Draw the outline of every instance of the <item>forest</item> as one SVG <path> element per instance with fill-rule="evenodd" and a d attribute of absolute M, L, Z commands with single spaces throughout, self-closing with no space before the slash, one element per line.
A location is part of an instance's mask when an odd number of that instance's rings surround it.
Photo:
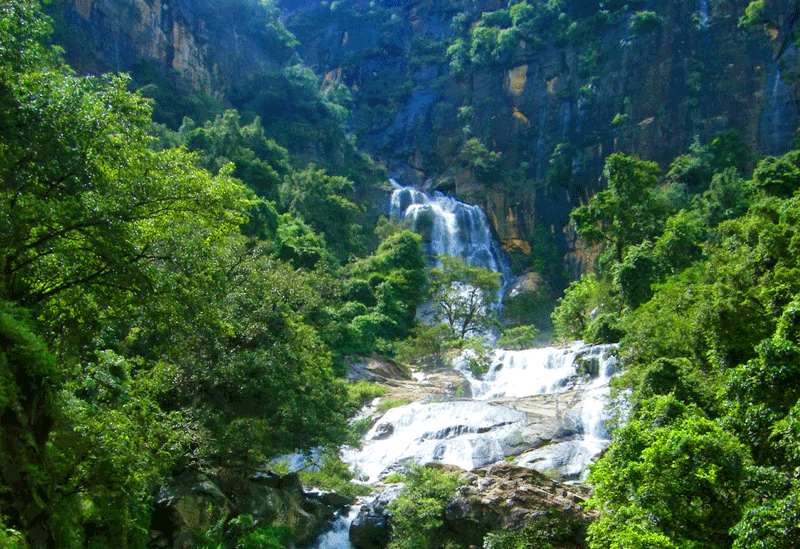
<path fill-rule="evenodd" d="M 568 227 L 596 261 L 571 283 L 553 234 L 532 234 L 543 245 L 511 262 L 546 273 L 551 287 L 537 313 L 501 326 L 488 305 L 501 287 L 497 276 L 451 257 L 431 270 L 421 236 L 364 203 L 365 188 L 389 190 L 387 167 L 360 148 L 353 98 L 345 85 L 329 85 L 296 59 L 299 41 L 284 25 L 274 4 L 256 21 L 285 65 L 238 87 L 228 103 L 200 93 L 187 96 L 144 64 L 130 73 L 81 75 L 66 63 L 59 41 L 67 31 L 57 0 L 6 0 L 0 10 L 0 281 L 0 548 L 147 548 L 155 500 L 170 479 L 208 465 L 255 472 L 274 456 L 323 447 L 330 453 L 326 468 L 306 483 L 359 491 L 335 449 L 358 438 L 357 410 L 381 389 L 344 380 L 353 356 L 377 356 L 432 370 L 465 348 L 484 349 L 471 333 L 482 328 L 500 330 L 500 345 L 525 347 L 548 336 L 555 342 L 617 343 L 623 372 L 613 383 L 629 404 L 604 455 L 591 468 L 587 548 L 793 549 L 800 531 L 800 149 L 776 156 L 757 153 L 735 128 L 699 139 L 665 166 L 622 150 L 603 158 L 601 190 L 569 210 Z M 656 32 L 664 22 L 642 2 L 581 9 L 563 2 L 518 1 L 471 22 L 456 13 L 449 44 L 417 44 L 418 53 L 446 59 L 453 77 L 539 52 L 549 43 L 582 40 L 595 29 L 625 23 L 634 37 Z M 397 517 L 391 549 L 465 548 L 443 531 L 443 504 L 458 488 L 457 477 L 411 468 L 404 491 L 392 507 Z M 263 524 L 241 515 L 196 539 L 198 549 L 288 547 L 295 534 L 283 524 Z M 479 118 L 462 109 L 458 160 L 479 182 L 509 179 L 502 157 L 471 132 Z M 485 549 L 559 548 L 565 534 L 545 520 L 518 531 L 486 536 Z M 748 4 L 741 26 L 763 26 L 764 0 Z M 544 187 L 565 170 L 555 150 Z M 388 96 L 368 105 L 375 112 L 393 107 Z M 465 283 L 475 290 L 466 301 L 460 289 Z"/>

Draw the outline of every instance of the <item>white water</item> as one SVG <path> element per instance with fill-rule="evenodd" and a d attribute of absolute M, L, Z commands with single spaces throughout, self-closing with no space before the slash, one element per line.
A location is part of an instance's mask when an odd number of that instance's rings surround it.
<path fill-rule="evenodd" d="M 511 280 L 510 271 L 502 257 L 502 253 L 493 238 L 489 224 L 483 211 L 476 205 L 468 205 L 439 192 L 429 195 L 412 187 L 401 186 L 395 180 L 390 180 L 394 188 L 391 198 L 391 216 L 397 219 L 409 220 L 414 231 L 422 235 L 430 256 L 447 255 L 464 258 L 470 265 L 482 267 L 503 274 L 505 283 Z"/>
<path fill-rule="evenodd" d="M 366 477 L 369 483 L 377 482 L 382 475 L 407 462 L 425 463 L 434 462 L 456 465 L 467 470 L 504 459 L 509 442 L 514 439 L 525 419 L 525 414 L 506 407 L 478 401 L 458 400 L 449 402 L 427 403 L 414 403 L 389 410 L 373 427 L 364 438 L 363 449 L 345 451 L 343 458 Z"/>
<path fill-rule="evenodd" d="M 371 484 L 410 462 L 452 464 L 468 470 L 516 456 L 514 460 L 519 465 L 571 478 L 580 478 L 589 462 L 608 445 L 606 401 L 609 389 L 608 382 L 616 363 L 612 346 L 588 346 L 577 343 L 568 348 L 531 349 L 522 351 L 497 350 L 493 352 L 490 371 L 479 379 L 472 375 L 465 362 L 458 367 L 469 381 L 472 397 L 441 402 L 418 402 L 388 410 L 365 435 L 361 449 L 343 448 L 342 458 Z M 510 284 L 512 277 L 480 208 L 464 204 L 440 193 L 431 196 L 410 187 L 402 187 L 393 182 L 391 213 L 394 218 L 410 220 L 413 229 L 422 235 L 430 257 L 445 254 L 464 258 L 471 264 L 502 273 L 506 284 Z M 354 506 L 347 517 L 341 517 L 330 531 L 315 542 L 314 549 L 352 549 L 348 536 L 349 525 L 360 507 Z M 583 375 L 587 362 L 596 364 L 595 376 Z M 550 395 L 549 400 L 537 401 L 535 395 Z M 418 382 L 424 377 L 414 375 Z"/>
<path fill-rule="evenodd" d="M 308 549 L 353 549 L 349 539 L 349 531 L 352 521 L 356 518 L 361 506 L 354 505 L 350 507 L 347 514 L 339 516 L 331 525 L 331 530 L 320 536 Z"/>
<path fill-rule="evenodd" d="M 490 371 L 480 379 L 474 378 L 465 365 L 460 368 L 472 385 L 473 398 L 431 403 L 418 402 L 388 410 L 367 433 L 361 450 L 346 450 L 343 458 L 373 483 L 407 462 L 427 463 L 434 462 L 450 464 L 469 469 L 493 463 L 529 450 L 541 438 L 542 428 L 557 433 L 567 431 L 573 433 L 561 441 L 583 449 L 567 459 L 561 456 L 561 465 L 542 467 L 535 464 L 544 458 L 528 455 L 518 463 L 538 469 L 558 470 L 572 476 L 582 471 L 587 463 L 609 443 L 605 423 L 607 419 L 605 408 L 609 378 L 616 364 L 612 346 L 588 346 L 576 344 L 567 349 L 548 348 L 519 351 L 496 350 Z M 569 399 L 560 411 L 558 396 L 553 412 L 551 399 L 542 405 L 534 401 L 522 403 L 521 399 L 535 395 L 556 395 L 569 390 Z M 594 377 L 581 376 L 581 367 L 592 362 L 597 371 Z M 544 416 L 543 425 L 533 424 L 529 412 Z"/>
<path fill-rule="evenodd" d="M 708 0 L 699 0 L 698 3 L 699 12 L 698 10 L 699 20 L 699 24 L 701 28 L 707 28 L 710 24 L 710 17 L 709 4 Z"/>

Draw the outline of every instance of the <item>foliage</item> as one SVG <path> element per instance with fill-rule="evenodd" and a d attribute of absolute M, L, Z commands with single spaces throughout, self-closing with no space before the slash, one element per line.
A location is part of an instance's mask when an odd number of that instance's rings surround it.
<path fill-rule="evenodd" d="M 653 244 L 648 240 L 629 248 L 622 262 L 615 265 L 613 269 L 614 281 L 627 305 L 635 308 L 649 300 L 652 295 L 652 285 L 662 281 L 667 277 L 683 270 L 702 257 L 703 249 L 702 245 L 707 237 L 704 225 L 697 214 L 683 210 L 666 220 L 663 232 Z"/>
<path fill-rule="evenodd" d="M 764 0 L 754 0 L 756 1 L 749 2 L 745 9 L 744 15 L 740 18 L 738 23 L 740 27 L 749 28 L 759 24 L 767 23 L 768 21 L 765 17 L 765 5 Z"/>
<path fill-rule="evenodd" d="M 282 549 L 292 542 L 295 537 L 294 531 L 288 525 L 260 525 L 249 513 L 236 516 L 226 523 L 223 518 L 214 524 L 200 537 L 197 545 L 198 549 L 225 549 L 230 546 L 236 549 Z"/>
<path fill-rule="evenodd" d="M 292 215 L 302 218 L 319 233 L 324 235 L 326 244 L 339 252 L 340 258 L 345 259 L 356 248 L 355 237 L 357 230 L 354 226 L 355 215 L 360 212 L 360 208 L 350 200 L 354 189 L 354 183 L 345 177 L 327 175 L 312 164 L 300 172 L 296 172 L 286 179 L 281 187 L 281 195 L 284 205 Z"/>
<path fill-rule="evenodd" d="M 797 165 L 800 158 L 793 153 L 789 153 L 782 158 L 767 157 L 760 161 L 753 172 L 753 181 L 756 188 L 760 189 L 767 195 L 785 198 L 792 196 L 798 187 L 800 179 L 800 170 Z"/>
<path fill-rule="evenodd" d="M 556 337 L 561 340 L 580 339 L 586 335 L 588 329 L 600 311 L 613 311 L 616 307 L 616 297 L 611 295 L 611 288 L 609 284 L 598 280 L 594 275 L 587 274 L 582 276 L 580 280 L 572 282 L 552 314 L 552 318 Z"/>
<path fill-rule="evenodd" d="M 435 549 L 444 537 L 444 509 L 449 499 L 455 495 L 455 490 L 459 484 L 456 474 L 444 472 L 435 468 L 429 467 L 412 466 L 406 472 L 406 481 L 398 497 L 389 506 L 389 510 L 394 518 L 392 539 L 387 549 Z"/>
<path fill-rule="evenodd" d="M 678 547 L 688 544 L 705 547 L 728 547 L 732 541 L 728 530 L 741 519 L 743 507 L 743 487 L 748 459 L 746 451 L 735 438 L 695 409 L 685 406 L 670 395 L 644 402 L 633 418 L 615 433 L 615 444 L 590 472 L 590 480 L 595 484 L 596 492 L 590 503 L 600 512 L 600 520 L 589 527 L 590 544 L 594 547 L 626 547 L 631 543 L 642 543 L 642 532 L 658 547 Z"/>
<path fill-rule="evenodd" d="M 45 511 L 51 492 L 46 446 L 54 423 L 57 408 L 54 391 L 59 375 L 54 358 L 48 351 L 42 339 L 32 331 L 20 311 L 16 310 L 4 301 L 0 301 L 0 408 L 3 420 L 3 435 L 0 439 L 0 510 L 14 520 L 7 529 L 0 519 L 0 539 L 4 546 L 25 548 L 25 537 L 35 546 L 53 542 L 47 536 L 52 525 Z M 45 517 L 37 521 L 35 517 Z"/>
<path fill-rule="evenodd" d="M 732 549 L 743 549 L 751 547 L 761 547 L 767 549 L 789 549 L 796 546 L 797 539 L 800 535 L 800 487 L 794 486 L 791 494 L 784 498 L 768 500 L 761 506 L 748 510 L 742 520 L 733 528 L 732 532 L 734 539 Z"/>
<path fill-rule="evenodd" d="M 628 246 L 639 243 L 646 239 L 656 235 L 660 229 L 660 220 L 664 218 L 664 209 L 670 207 L 658 202 L 653 191 L 658 182 L 659 170 L 657 164 L 614 153 L 606 159 L 604 174 L 609 188 L 594 195 L 589 203 L 574 210 L 570 216 L 578 234 L 590 244 L 608 243 L 617 262 L 621 262 Z"/>
<path fill-rule="evenodd" d="M 181 143 L 186 145 L 189 150 L 202 152 L 202 166 L 215 174 L 228 162 L 233 162 L 235 166 L 233 175 L 264 198 L 273 201 L 278 201 L 278 189 L 284 177 L 292 172 L 287 151 L 267 137 L 260 118 L 256 116 L 250 124 L 242 125 L 239 113 L 233 110 L 228 110 L 200 128 L 191 119 L 185 118 L 178 132 Z"/>
<path fill-rule="evenodd" d="M 474 170 L 476 178 L 480 180 L 490 180 L 497 179 L 500 160 L 500 154 L 490 150 L 477 138 L 471 138 L 465 142 L 461 149 L 460 158 L 468 167 Z"/>
<path fill-rule="evenodd" d="M 338 449 L 329 447 L 324 449 L 315 460 L 308 462 L 305 468 L 300 471 L 299 475 L 304 487 L 311 487 L 333 492 L 345 497 L 353 497 L 366 495 L 372 490 L 368 486 L 354 483 L 353 481 L 356 477 L 350 469 L 349 465 L 340 459 Z"/>
<path fill-rule="evenodd" d="M 278 179 L 292 175 L 286 152 L 269 139 L 257 119 L 243 126 L 237 113 L 228 112 L 199 129 L 188 120 L 181 135 L 162 129 L 155 144 L 149 102 L 128 90 L 127 77 L 77 77 L 60 65 L 55 53 L 44 45 L 47 25 L 31 0 L 12 0 L 0 8 L 0 160 L 0 289 L 3 333 L 0 402 L 5 408 L 2 441 L 13 441 L 13 448 L 3 448 L 3 475 L 0 490 L 8 530 L 23 534 L 31 548 L 93 546 L 144 547 L 154 493 L 178 459 L 259 462 L 279 452 L 344 441 L 347 433 L 345 385 L 333 375 L 334 358 L 322 312 L 338 303 L 337 282 L 325 273 L 296 269 L 279 258 L 302 262 L 317 254 L 310 268 L 329 254 L 323 240 L 295 217 L 282 216 L 233 177 L 236 172 L 266 195 L 276 192 Z M 313 202 L 314 189 L 299 187 L 286 207 L 311 199 L 309 207 L 350 206 L 326 195 Z M 294 178 L 332 189 L 339 183 L 311 169 Z M 197 152 L 169 147 L 183 140 L 197 146 Z M 252 543 L 272 543 L 254 530 Z M 23 473 L 5 465 L 8 458 L 26 469 Z M 241 229 L 250 214 L 259 221 Z"/>
<path fill-rule="evenodd" d="M 520 350 L 530 348 L 535 344 L 539 331 L 536 326 L 530 325 L 524 325 L 503 330 L 495 345 L 502 348 Z"/>
<path fill-rule="evenodd" d="M 404 406 L 410 402 L 404 398 L 399 399 L 385 400 L 379 403 L 377 409 L 378 413 L 384 413 L 389 410 L 395 408 L 399 407 Z"/>
<path fill-rule="evenodd" d="M 363 304 L 367 309 L 353 316 L 350 322 L 348 337 L 352 351 L 365 353 L 379 337 L 388 340 L 397 340 L 405 338 L 413 326 L 417 310 L 425 296 L 424 288 L 427 280 L 426 265 L 421 246 L 421 237 L 406 228 L 391 234 L 383 240 L 374 254 L 352 263 L 347 270 L 352 278 L 346 284 L 347 298 Z"/>
<path fill-rule="evenodd" d="M 520 530 L 488 533 L 484 539 L 483 549 L 526 549 L 532 547 L 544 549 L 570 544 L 579 535 L 583 525 L 579 520 L 565 515 L 555 509 L 551 508 L 542 514 L 531 520 Z"/>
<path fill-rule="evenodd" d="M 241 515 L 231 520 L 229 526 L 233 528 L 241 528 L 246 530 L 237 537 L 235 549 L 282 549 L 288 545 L 296 535 L 290 527 L 285 525 L 273 526 L 265 526 L 257 525 L 251 516 L 247 515 Z"/>
<path fill-rule="evenodd" d="M 451 339 L 463 340 L 469 336 L 476 336 L 496 326 L 496 312 L 493 306 L 500 288 L 499 274 L 487 269 L 469 266 L 464 259 L 447 256 L 440 256 L 441 266 L 431 270 L 430 274 L 429 293 L 433 308 L 425 313 L 426 320 L 433 324 L 444 323 L 450 330 Z"/>
<path fill-rule="evenodd" d="M 445 353 L 456 345 L 452 340 L 452 331 L 447 324 L 441 323 L 430 325 L 420 321 L 410 332 L 409 337 L 397 344 L 397 355 L 400 360 L 424 369 L 431 369 L 445 366 Z"/>
<path fill-rule="evenodd" d="M 363 380 L 355 383 L 348 384 L 347 387 L 349 408 L 354 413 L 364 406 L 369 403 L 377 397 L 382 396 L 388 391 L 385 386 Z"/>
<path fill-rule="evenodd" d="M 645 10 L 643 11 L 639 11 L 633 14 L 630 23 L 631 37 L 640 37 L 648 34 L 659 28 L 663 23 L 660 17 L 652 11 Z"/>

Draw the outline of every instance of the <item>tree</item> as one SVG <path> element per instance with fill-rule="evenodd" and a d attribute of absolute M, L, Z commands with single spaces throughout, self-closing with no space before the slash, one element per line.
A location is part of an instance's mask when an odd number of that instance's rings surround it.
<path fill-rule="evenodd" d="M 596 492 L 590 503 L 600 514 L 600 519 L 589 527 L 589 541 L 592 548 L 619 549 L 626 547 L 685 547 L 728 548 L 731 542 L 730 529 L 740 520 L 745 503 L 744 482 L 749 461 L 746 450 L 734 437 L 693 407 L 688 407 L 671 396 L 662 396 L 645 401 L 626 425 L 615 432 L 614 442 L 590 473 L 590 480 L 595 486 Z"/>
<path fill-rule="evenodd" d="M 439 547 L 444 536 L 444 512 L 447 502 L 452 498 L 459 483 L 455 474 L 445 472 L 429 467 L 413 466 L 406 473 L 407 479 L 398 497 L 388 507 L 394 518 L 392 536 L 388 549 L 432 549 Z"/>
<path fill-rule="evenodd" d="M 279 201 L 278 190 L 284 178 L 292 172 L 287 151 L 266 136 L 260 117 L 255 117 L 251 124 L 241 125 L 239 113 L 234 110 L 227 110 L 201 127 L 196 127 L 192 120 L 185 118 L 178 134 L 182 139 L 184 144 L 192 151 L 199 151 L 203 157 L 202 166 L 215 174 L 230 161 L 236 166 L 233 175 L 265 199 L 275 202 Z"/>
<path fill-rule="evenodd" d="M 357 229 L 354 225 L 355 215 L 362 209 L 351 201 L 354 188 L 353 182 L 345 177 L 328 175 L 324 171 L 311 164 L 303 170 L 287 177 L 280 189 L 282 201 L 288 212 L 301 218 L 319 233 L 325 236 L 326 243 L 332 250 L 336 251 L 341 259 L 346 259 L 357 247 L 355 240 Z"/>
<path fill-rule="evenodd" d="M 299 271 L 274 257 L 281 220 L 231 175 L 235 166 L 221 162 L 215 176 L 200 167 L 200 156 L 182 149 L 154 150 L 150 136 L 151 112 L 147 101 L 128 91 L 127 77 L 77 77 L 59 65 L 54 54 L 43 45 L 47 27 L 33 0 L 11 0 L 0 7 L 0 337 L 0 411 L 3 415 L 0 466 L 0 523 L 24 536 L 31 548 L 95 546 L 144 547 L 153 494 L 178 456 L 209 459 L 227 457 L 251 464 L 277 452 L 345 440 L 344 384 L 334 378 L 329 349 L 314 322 L 335 284 L 321 273 Z M 248 212 L 264 214 L 267 242 L 241 232 Z"/>
<path fill-rule="evenodd" d="M 658 182 L 659 169 L 656 163 L 640 160 L 636 158 L 616 153 L 606 159 L 604 175 L 608 183 L 608 189 L 598 193 L 586 204 L 575 209 L 570 216 L 578 234 L 590 244 L 606 243 L 612 246 L 614 259 L 618 262 L 622 262 L 625 250 L 631 245 L 639 243 L 658 234 L 666 213 L 665 206 L 657 201 L 653 191 Z"/>
<path fill-rule="evenodd" d="M 55 360 L 40 337 L 32 332 L 18 310 L 0 300 L 0 416 L 3 422 L 0 437 L 0 516 L 5 515 L 8 526 L 25 534 L 29 546 L 34 549 L 49 547 L 53 542 L 53 521 L 51 504 L 52 486 L 47 467 L 46 447 L 56 418 L 57 408 L 55 403 L 58 372 Z"/>
<path fill-rule="evenodd" d="M 429 288 L 432 310 L 424 315 L 431 324 L 443 322 L 449 326 L 453 338 L 462 341 L 469 336 L 479 335 L 496 326 L 496 311 L 494 307 L 500 287 L 500 275 L 493 271 L 468 265 L 464 259 L 447 256 L 440 256 L 441 266 L 431 270 Z"/>

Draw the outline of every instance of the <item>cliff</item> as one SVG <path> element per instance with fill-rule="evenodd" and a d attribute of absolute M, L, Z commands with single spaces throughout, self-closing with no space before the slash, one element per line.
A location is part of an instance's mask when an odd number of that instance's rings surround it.
<path fill-rule="evenodd" d="M 359 146 L 387 165 L 391 175 L 404 183 L 438 188 L 483 206 L 506 249 L 528 254 L 544 238 L 561 251 L 571 250 L 579 271 L 581 255 L 564 232 L 570 210 L 600 188 L 603 161 L 617 150 L 657 161 L 665 170 L 672 159 L 686 152 L 695 138 L 705 143 L 721 130 L 736 129 L 754 154 L 780 154 L 792 146 L 798 122 L 797 51 L 791 39 L 797 6 L 787 0 L 767 1 L 763 19 L 746 29 L 739 24 L 748 4 L 747 0 L 697 0 L 633 2 L 554 3 L 563 13 L 546 13 L 546 3 L 533 1 L 532 21 L 524 21 L 502 1 L 389 0 L 281 1 L 276 5 L 247 0 L 72 0 L 59 9 L 66 31 L 56 38 L 65 46 L 68 60 L 79 72 L 142 70 L 142 64 L 158 70 L 179 89 L 191 90 L 235 106 L 240 82 L 299 60 L 319 74 L 323 87 L 344 83 L 353 97 L 347 128 Z M 493 36 L 500 43 L 486 54 L 480 40 Z M 514 35 L 509 45 L 500 39 Z"/>
<path fill-rule="evenodd" d="M 279 67 L 293 55 L 291 36 L 276 23 L 276 13 L 255 2 L 228 0 L 64 0 L 49 8 L 57 21 L 56 41 L 64 47 L 67 60 L 78 73 L 129 72 L 149 63 L 179 87 L 187 91 L 206 94 L 222 100 L 230 91 L 232 84 L 252 73 Z"/>
<path fill-rule="evenodd" d="M 792 146 L 797 123 L 796 50 L 792 44 L 776 59 L 786 40 L 794 7 L 788 1 L 768 2 L 767 23 L 747 30 L 739 25 L 748 1 L 638 1 L 614 11 L 610 1 L 603 21 L 595 14 L 571 14 L 574 23 L 592 27 L 533 49 L 522 42 L 506 60 L 474 66 L 454 75 L 454 55 L 447 48 L 458 38 L 458 23 L 475 30 L 489 11 L 506 8 L 504 1 L 450 2 L 435 0 L 367 2 L 347 0 L 330 4 L 307 2 L 293 8 L 285 1 L 288 27 L 300 38 L 299 50 L 305 62 L 326 78 L 340 80 L 354 91 L 355 106 L 350 126 L 366 148 L 389 163 L 390 171 L 406 183 L 438 187 L 484 206 L 506 248 L 526 252 L 536 225 L 558 234 L 566 224 L 569 211 L 599 189 L 604 158 L 616 150 L 657 161 L 664 169 L 697 138 L 707 143 L 718 131 L 736 129 L 755 154 L 780 154 Z M 499 169 L 480 174 L 462 149 L 470 136 L 479 139 L 489 150 L 500 154 Z M 637 28 L 637 12 L 654 12 L 653 24 Z"/>

